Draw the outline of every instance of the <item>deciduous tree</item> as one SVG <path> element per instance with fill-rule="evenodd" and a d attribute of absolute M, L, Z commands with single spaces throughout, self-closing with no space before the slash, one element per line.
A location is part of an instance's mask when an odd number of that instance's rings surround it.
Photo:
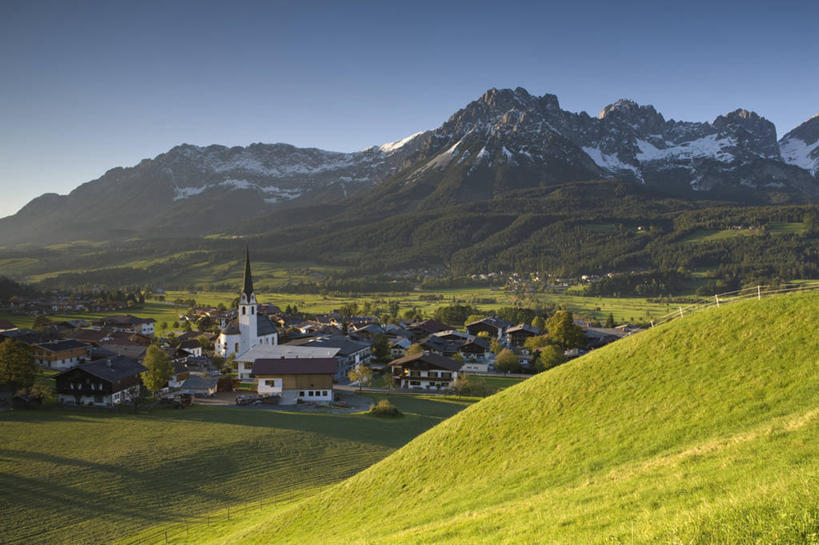
<path fill-rule="evenodd" d="M 14 339 L 8 339 L 0 343 L 0 383 L 4 384 L 13 390 L 30 388 L 34 383 L 38 370 L 30 347 L 23 343 Z"/>
<path fill-rule="evenodd" d="M 173 372 L 173 369 L 169 358 L 165 352 L 155 345 L 150 345 L 147 349 L 143 364 L 147 369 L 142 375 L 143 383 L 148 390 L 155 394 L 166 385 Z"/>
<path fill-rule="evenodd" d="M 513 351 L 508 349 L 504 349 L 496 356 L 495 363 L 495 369 L 504 372 L 519 372 L 521 368 L 518 356 Z"/>
<path fill-rule="evenodd" d="M 565 310 L 558 310 L 546 322 L 549 338 L 566 349 L 583 347 L 586 343 L 585 337 L 580 327 L 574 324 L 572 314 Z"/>
<path fill-rule="evenodd" d="M 359 391 L 361 391 L 363 384 L 371 382 L 372 376 L 372 370 L 361 362 L 350 369 L 348 376 L 351 382 L 358 381 Z"/>

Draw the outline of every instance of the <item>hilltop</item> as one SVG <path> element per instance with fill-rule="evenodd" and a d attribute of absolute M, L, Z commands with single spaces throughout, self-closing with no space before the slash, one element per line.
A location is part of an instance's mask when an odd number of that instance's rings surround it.
<path fill-rule="evenodd" d="M 807 543 L 819 533 L 817 498 L 819 471 L 819 340 L 819 299 L 814 292 L 744 302 L 700 312 L 618 342 L 535 377 L 472 406 L 425 433 L 374 466 L 312 498 L 240 528 L 220 528 L 219 543 L 465 543 Z M 199 534 L 195 541 L 206 544 L 207 536 Z"/>

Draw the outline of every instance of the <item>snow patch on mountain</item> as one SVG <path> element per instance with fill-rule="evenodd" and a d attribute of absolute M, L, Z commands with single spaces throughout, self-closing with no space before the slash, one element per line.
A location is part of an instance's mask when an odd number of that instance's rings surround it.
<path fill-rule="evenodd" d="M 803 169 L 810 171 L 813 176 L 819 173 L 819 144 L 819 140 L 810 145 L 798 138 L 792 137 L 780 141 L 780 152 L 785 162 Z"/>
<path fill-rule="evenodd" d="M 379 150 L 385 153 L 390 153 L 395 151 L 399 149 L 405 145 L 418 136 L 424 133 L 426 131 L 420 131 L 418 132 L 399 140 L 378 146 Z"/>
<path fill-rule="evenodd" d="M 632 165 L 622 162 L 616 155 L 603 153 L 599 148 L 586 146 L 581 148 L 597 165 L 606 170 L 611 172 L 626 171 L 630 171 L 635 174 L 638 178 L 642 179 L 638 168 Z"/>
<path fill-rule="evenodd" d="M 721 162 L 727 163 L 734 160 L 734 156 L 724 149 L 736 145 L 736 140 L 731 137 L 724 137 L 720 138 L 718 134 L 712 134 L 701 138 L 664 148 L 659 148 L 643 139 L 635 139 L 640 152 L 636 154 L 636 159 L 641 162 L 662 161 L 671 159 L 682 160 L 690 160 L 696 158 L 711 157 Z"/>

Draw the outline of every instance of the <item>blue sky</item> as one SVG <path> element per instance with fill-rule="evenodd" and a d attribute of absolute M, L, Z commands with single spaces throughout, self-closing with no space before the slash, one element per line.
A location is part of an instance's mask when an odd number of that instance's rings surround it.
<path fill-rule="evenodd" d="M 116 166 L 129 166 L 181 143 L 238 145 L 279 142 L 348 152 L 438 126 L 455 111 L 491 87 L 526 87 L 532 94 L 557 93 L 563 108 L 595 114 L 605 105 L 623 97 L 654 106 L 667 118 L 704 121 L 739 107 L 755 110 L 775 123 L 780 135 L 819 111 L 819 40 L 816 33 L 819 2 L 516 2 L 399 2 L 377 1 L 222 2 L 28 1 L 2 0 L 0 14 L 0 217 L 14 212 L 32 198 L 44 192 L 64 193 Z"/>

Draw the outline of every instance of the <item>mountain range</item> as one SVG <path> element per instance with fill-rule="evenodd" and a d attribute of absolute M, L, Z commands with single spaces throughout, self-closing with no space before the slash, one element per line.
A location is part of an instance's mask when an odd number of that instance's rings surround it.
<path fill-rule="evenodd" d="M 31 201 L 15 215 L 0 219 L 0 244 L 49 244 L 79 240 L 109 240 L 138 237 L 196 236 L 233 232 L 241 226 L 261 225 L 280 214 L 295 221 L 302 215 L 289 210 L 380 210 L 383 214 L 494 199 L 508 192 L 589 180 L 614 179 L 639 186 L 660 196 L 750 203 L 817 202 L 819 193 L 819 116 L 812 117 L 777 141 L 774 124 L 755 113 L 740 108 L 708 122 L 668 121 L 654 108 L 623 99 L 606 106 L 597 117 L 561 110 L 557 97 L 549 94 L 538 97 L 521 89 L 491 89 L 453 115 L 438 128 L 349 154 L 280 144 L 254 144 L 244 147 L 179 145 L 161 155 L 126 168 L 118 167 L 64 195 L 46 194 Z"/>

